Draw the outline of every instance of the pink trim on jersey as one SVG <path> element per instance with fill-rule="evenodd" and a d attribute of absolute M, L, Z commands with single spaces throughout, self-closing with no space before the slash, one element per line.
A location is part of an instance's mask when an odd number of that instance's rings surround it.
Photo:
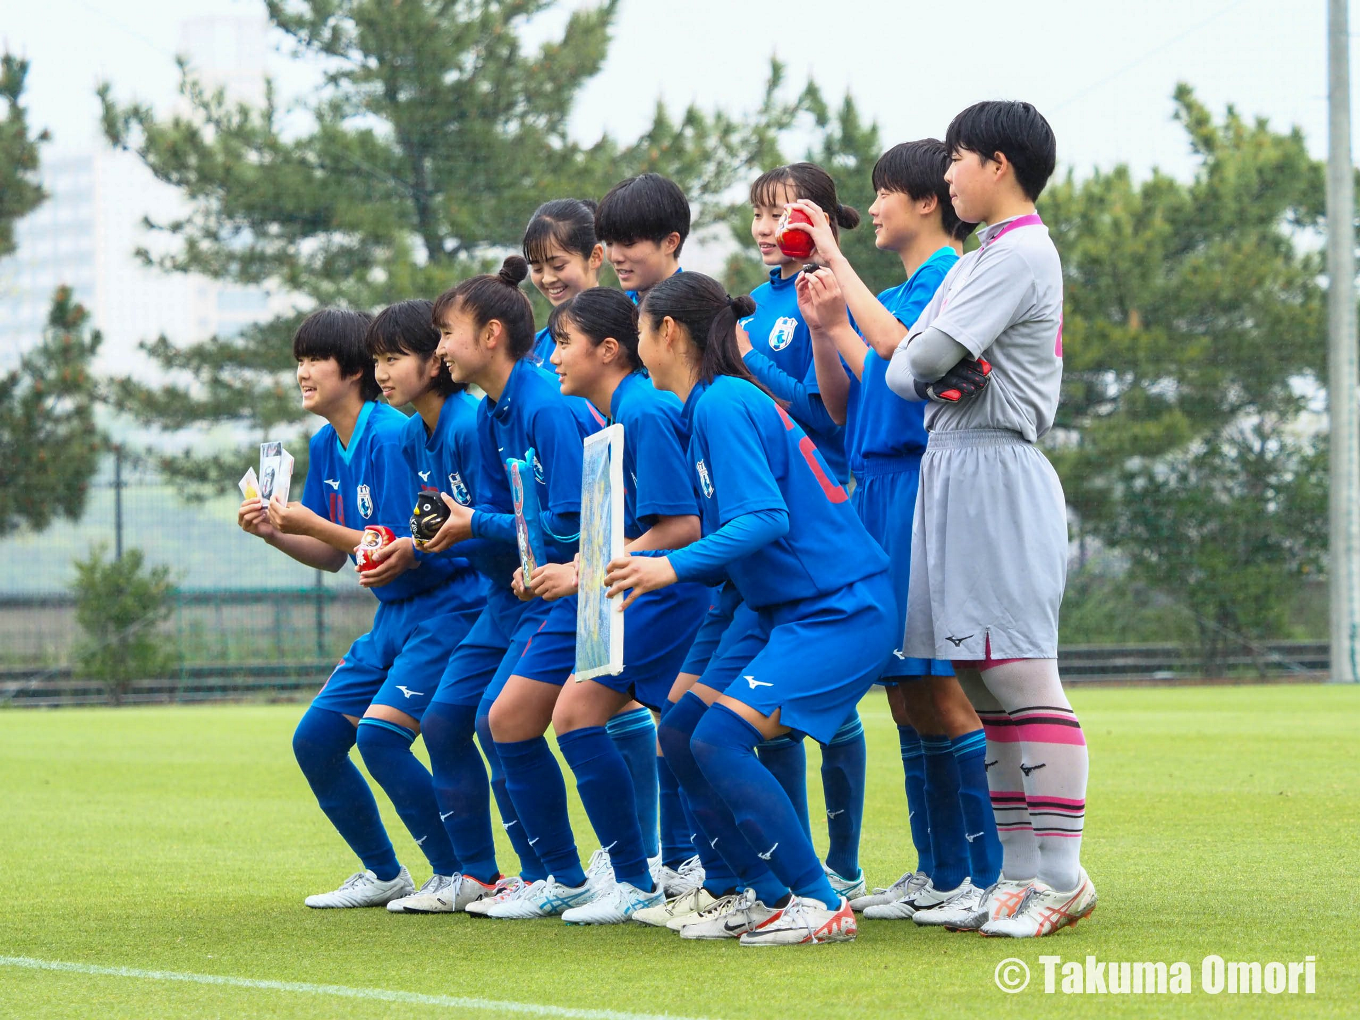
<path fill-rule="evenodd" d="M 1014 229 L 1028 226 L 1043 225 L 1041 217 L 1035 212 L 1018 217 L 1010 222 L 988 240 L 984 247 L 989 246 L 997 241 L 1007 233 Z"/>

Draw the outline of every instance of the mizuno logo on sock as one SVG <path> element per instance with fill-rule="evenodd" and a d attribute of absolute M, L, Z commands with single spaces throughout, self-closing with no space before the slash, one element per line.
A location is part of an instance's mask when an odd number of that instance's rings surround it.
<path fill-rule="evenodd" d="M 965 833 L 965 838 L 969 843 L 973 842 L 975 838 L 984 834 L 981 830 L 980 832 L 972 834 Z"/>
<path fill-rule="evenodd" d="M 440 818 L 442 822 L 454 813 L 454 811 L 450 811 L 445 813 L 440 813 Z"/>
<path fill-rule="evenodd" d="M 962 637 L 956 638 L 952 636 L 947 636 L 946 639 L 952 643 L 956 648 L 960 647 L 962 643 L 970 639 L 976 635 L 974 634 L 969 634 Z"/>
<path fill-rule="evenodd" d="M 990 762 L 984 762 L 984 770 L 985 772 L 990 770 L 990 768 L 998 764 L 1000 760 L 994 760 Z"/>
<path fill-rule="evenodd" d="M 905 660 L 907 657 L 903 650 L 898 649 L 894 649 L 892 654 L 900 660 Z"/>
<path fill-rule="evenodd" d="M 512 820 L 508 822 L 503 822 L 503 829 L 507 831 L 514 825 L 517 824 L 517 820 Z"/>
<path fill-rule="evenodd" d="M 1042 763 L 1032 766 L 1026 766 L 1023 762 L 1020 766 L 1021 770 L 1027 777 L 1039 769 L 1046 767 L 1046 763 Z"/>
<path fill-rule="evenodd" d="M 767 861 L 771 860 L 771 856 L 779 844 L 776 842 L 769 850 L 763 853 L 757 853 L 759 858 Z"/>
<path fill-rule="evenodd" d="M 406 687 L 398 684 L 397 689 L 403 693 L 404 697 L 409 698 L 413 696 L 424 696 L 424 692 L 413 691 Z"/>
<path fill-rule="evenodd" d="M 744 676 L 743 678 L 748 682 L 750 689 L 755 689 L 760 686 L 773 686 L 773 684 L 769 682 L 758 681 L 752 676 Z"/>
<path fill-rule="evenodd" d="M 830 819 L 835 817 L 840 814 L 845 812 L 846 809 L 839 809 L 834 811 L 830 810 L 827 810 L 827 817 Z"/>
<path fill-rule="evenodd" d="M 716 848 L 716 845 L 720 838 L 715 838 L 711 840 L 710 845 L 711 848 Z"/>
<path fill-rule="evenodd" d="M 539 837 L 528 840 L 528 845 L 532 846 L 542 837 Z"/>
<path fill-rule="evenodd" d="M 428 838 L 428 834 L 427 834 L 414 842 L 417 846 L 421 846 Z"/>

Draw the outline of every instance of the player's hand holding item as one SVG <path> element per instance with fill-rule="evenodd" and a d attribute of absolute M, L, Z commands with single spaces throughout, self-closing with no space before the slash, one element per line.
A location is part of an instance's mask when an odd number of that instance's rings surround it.
<path fill-rule="evenodd" d="M 833 274 L 828 270 L 809 272 L 805 270 L 799 276 L 796 287 L 799 311 L 812 332 L 824 332 L 849 324 L 848 310 L 844 296 Z"/>
<path fill-rule="evenodd" d="M 413 543 L 411 539 L 403 537 L 371 551 L 368 556 L 376 565 L 364 571 L 357 562 L 355 568 L 359 575 L 361 587 L 371 588 L 384 586 L 406 571 L 416 565 Z"/>
<path fill-rule="evenodd" d="M 519 600 L 527 602 L 532 600 L 537 597 L 533 590 L 525 585 L 522 567 L 516 567 L 511 580 L 511 587 L 512 591 Z"/>
<path fill-rule="evenodd" d="M 992 366 L 983 358 L 962 360 L 946 372 L 944 376 L 932 383 L 916 380 L 917 395 L 923 400 L 944 403 L 958 403 L 975 395 L 987 386 Z"/>
<path fill-rule="evenodd" d="M 238 511 L 238 525 L 243 531 L 267 541 L 278 532 L 271 524 L 265 507 L 258 497 L 243 499 Z"/>
<path fill-rule="evenodd" d="M 437 553 L 445 551 L 458 542 L 472 537 L 471 523 L 473 511 L 459 503 L 447 494 L 441 492 L 440 497 L 447 506 L 450 515 L 432 539 L 422 543 L 422 551 L 428 553 Z"/>
<path fill-rule="evenodd" d="M 284 505 L 276 496 L 268 502 L 268 521 L 279 533 L 293 535 L 312 535 L 314 525 L 322 520 L 319 516 L 301 503 L 296 501 Z"/>
<path fill-rule="evenodd" d="M 620 611 L 625 610 L 640 594 L 661 589 L 678 581 L 676 573 L 667 557 L 652 557 L 627 555 L 610 561 L 605 577 L 605 583 L 608 587 L 607 596 L 611 598 L 625 591 L 631 590 L 619 606 Z"/>
<path fill-rule="evenodd" d="M 830 263 L 833 257 L 840 254 L 839 246 L 826 212 L 813 201 L 806 199 L 798 199 L 789 205 L 789 210 L 798 209 L 807 216 L 808 223 L 791 217 L 784 226 L 785 231 L 798 231 L 808 234 L 812 239 L 813 251 L 807 259 L 824 265 Z"/>
<path fill-rule="evenodd" d="M 533 593 L 547 601 L 552 601 L 568 596 L 576 594 L 578 590 L 578 580 L 576 567 L 574 563 L 549 563 L 541 565 L 535 569 L 530 579 L 530 587 Z"/>

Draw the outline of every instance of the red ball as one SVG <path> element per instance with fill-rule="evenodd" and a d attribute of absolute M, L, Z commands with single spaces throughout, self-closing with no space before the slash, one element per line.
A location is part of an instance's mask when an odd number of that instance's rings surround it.
<path fill-rule="evenodd" d="M 366 572 L 376 568 L 380 564 L 372 559 L 372 554 L 396 540 L 396 535 L 391 529 L 380 525 L 365 527 L 356 557 L 359 572 Z"/>
<path fill-rule="evenodd" d="M 811 235 L 803 231 L 786 229 L 790 223 L 811 224 L 810 216 L 800 208 L 795 207 L 785 210 L 778 224 L 775 241 L 784 256 L 797 260 L 806 260 L 812 256 L 815 246 Z"/>

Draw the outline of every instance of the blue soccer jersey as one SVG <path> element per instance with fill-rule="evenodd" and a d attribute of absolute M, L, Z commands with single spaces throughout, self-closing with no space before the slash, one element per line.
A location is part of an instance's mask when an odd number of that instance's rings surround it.
<path fill-rule="evenodd" d="M 546 325 L 535 336 L 534 345 L 529 357 L 533 364 L 548 371 L 553 371 L 550 363 L 550 359 L 555 349 L 555 341 Z"/>
<path fill-rule="evenodd" d="M 605 418 L 584 399 L 562 396 L 556 377 L 535 366 L 526 358 L 515 365 L 498 400 L 486 397 L 478 408 L 478 436 L 481 460 L 472 528 L 474 535 L 516 545 L 510 488 L 504 465 L 509 458 L 523 458 L 527 450 L 534 449 L 533 473 L 545 532 L 546 555 L 549 562 L 569 562 L 578 547 L 584 437 L 605 426 Z"/>
<path fill-rule="evenodd" d="M 770 281 L 756 288 L 750 295 L 757 305 L 755 313 L 740 321 L 754 349 L 744 358 L 750 371 L 775 397 L 784 402 L 791 416 L 813 440 L 832 471 L 832 477 L 841 482 L 849 479 L 846 455 L 844 429 L 834 423 L 820 399 L 810 332 L 798 308 L 795 276 L 783 279 L 778 268 L 770 271 Z"/>
<path fill-rule="evenodd" d="M 610 418 L 624 426 L 625 537 L 636 539 L 652 525 L 657 517 L 699 514 L 687 458 L 688 431 L 679 401 L 672 393 L 657 390 L 648 377 L 639 371 L 624 378 L 615 389 L 611 402 Z"/>
<path fill-rule="evenodd" d="M 749 381 L 721 375 L 710 384 L 697 384 L 683 408 L 691 429 L 689 457 L 696 478 L 704 534 L 710 534 L 737 517 L 759 511 L 785 511 L 790 523 L 786 535 L 727 565 L 729 575 L 746 602 L 755 609 L 837 592 L 854 582 L 886 570 L 888 559 L 864 528 L 851 507 L 846 492 L 834 478 L 818 448 L 787 412 Z"/>
<path fill-rule="evenodd" d="M 428 432 L 420 415 L 414 415 L 407 421 L 403 450 L 410 467 L 416 473 L 421 491 L 446 492 L 461 505 L 470 507 L 475 505 L 480 478 L 480 448 L 477 436 L 477 413 L 479 401 L 464 391 L 449 396 L 444 403 L 435 429 Z M 459 543 L 442 554 L 426 554 L 417 549 L 416 556 L 423 563 L 433 559 L 469 564 L 499 588 L 508 589 L 513 571 L 519 564 L 514 549 L 496 541 L 474 538 Z"/>
<path fill-rule="evenodd" d="M 850 468 L 856 478 L 862 477 L 868 462 L 920 456 L 926 448 L 927 434 L 924 424 L 924 403 L 907 401 L 891 391 L 886 384 L 887 361 L 870 348 L 866 354 L 862 375 L 859 379 L 847 368 L 850 381 L 845 432 L 845 445 Z M 949 270 L 958 261 L 959 255 L 949 246 L 935 251 L 904 283 L 879 293 L 878 299 L 903 325 L 904 336 L 934 295 Z"/>
<path fill-rule="evenodd" d="M 385 404 L 364 402 L 347 446 L 342 446 L 332 425 L 326 424 L 311 438 L 308 471 L 301 503 L 310 510 L 343 527 L 360 530 L 372 525 L 384 525 L 399 535 L 409 535 L 409 520 L 418 492 L 417 478 L 406 461 L 402 447 L 408 420 L 405 414 Z M 402 574 L 388 584 L 372 589 L 379 601 L 395 602 L 421 594 L 447 581 L 458 569 L 460 564 L 432 562 Z"/>

